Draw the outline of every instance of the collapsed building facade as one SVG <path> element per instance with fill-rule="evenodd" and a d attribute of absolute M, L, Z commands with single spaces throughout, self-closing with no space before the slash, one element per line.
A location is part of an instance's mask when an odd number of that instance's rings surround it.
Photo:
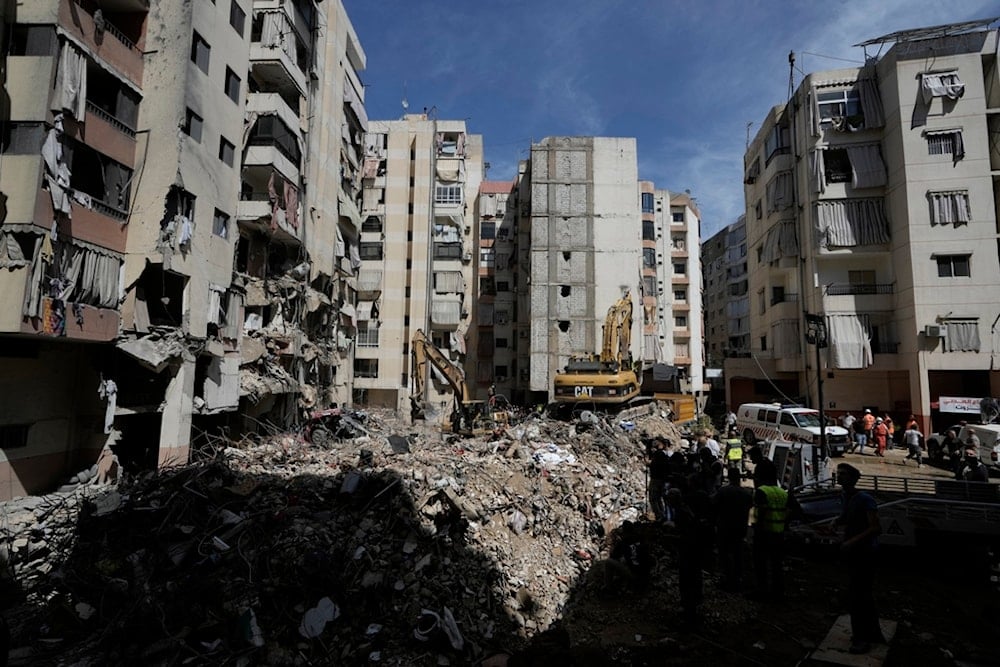
<path fill-rule="evenodd" d="M 4 2 L 5 110 L 0 185 L 5 203 L 0 234 L 0 388 L 6 399 L 0 411 L 0 499 L 52 487 L 70 471 L 90 466 L 108 445 L 125 465 L 152 466 L 185 461 L 200 431 L 242 429 L 267 421 L 288 427 L 305 411 L 350 400 L 360 225 L 359 209 L 366 119 L 359 73 L 365 67 L 363 52 L 340 2 L 269 0 L 151 5 L 147 0 L 40 0 L 30 3 Z"/>

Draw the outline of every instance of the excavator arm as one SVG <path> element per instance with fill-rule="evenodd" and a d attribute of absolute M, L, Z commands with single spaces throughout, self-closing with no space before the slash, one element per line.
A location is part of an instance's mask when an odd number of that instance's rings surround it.
<path fill-rule="evenodd" d="M 453 391 L 457 410 L 461 410 L 469 401 L 469 395 L 463 372 L 444 355 L 439 348 L 428 339 L 422 330 L 418 329 L 411 340 L 411 376 L 413 387 L 410 398 L 415 414 L 422 414 L 424 410 L 424 399 L 425 381 L 428 363 L 433 365 L 445 378 Z"/>
<path fill-rule="evenodd" d="M 603 329 L 603 342 L 600 357 L 601 362 L 608 364 L 615 363 L 620 367 L 629 366 L 631 356 L 629 350 L 630 345 L 633 307 L 630 292 L 626 292 L 624 296 L 609 308 Z"/>

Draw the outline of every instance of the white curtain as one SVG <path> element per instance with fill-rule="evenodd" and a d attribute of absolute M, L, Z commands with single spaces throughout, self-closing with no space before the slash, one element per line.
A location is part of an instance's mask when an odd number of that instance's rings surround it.
<path fill-rule="evenodd" d="M 56 111 L 67 111 L 79 122 L 83 122 L 86 108 L 87 68 L 87 58 L 81 50 L 69 41 L 62 41 L 55 86 L 56 95 L 54 107 Z"/>
<path fill-rule="evenodd" d="M 767 212 L 769 213 L 787 208 L 792 205 L 792 172 L 788 171 L 779 173 L 768 183 L 766 188 Z"/>
<path fill-rule="evenodd" d="M 923 102 L 928 105 L 934 97 L 946 97 L 953 100 L 957 100 L 964 95 L 965 85 L 959 78 L 956 71 L 940 73 L 925 73 L 921 75 L 921 91 Z"/>
<path fill-rule="evenodd" d="M 948 320 L 944 322 L 948 334 L 944 340 L 944 349 L 948 352 L 962 351 L 979 352 L 981 347 L 977 320 Z"/>
<path fill-rule="evenodd" d="M 820 147 L 810 151 L 810 176 L 814 193 L 824 193 L 826 184 L 825 173 L 825 147 Z"/>
<path fill-rule="evenodd" d="M 852 187 L 857 188 L 865 188 L 880 187 L 886 185 L 886 170 L 877 144 L 868 144 L 866 145 L 848 146 L 847 150 L 852 169 Z"/>
<path fill-rule="evenodd" d="M 799 253 L 799 243 L 796 225 L 794 221 L 783 221 L 772 227 L 767 233 L 762 246 L 761 261 L 768 264 L 783 257 L 797 257 Z"/>
<path fill-rule="evenodd" d="M 464 280 L 461 272 L 453 271 L 434 272 L 434 291 L 437 293 L 464 293 Z"/>
<path fill-rule="evenodd" d="M 461 317 L 461 303 L 457 300 L 444 300 L 436 299 L 432 302 L 431 315 L 433 325 L 454 326 L 459 324 Z"/>
<path fill-rule="evenodd" d="M 858 314 L 843 314 L 841 315 L 828 315 L 829 365 L 834 368 L 845 369 L 861 369 L 869 367 L 873 362 L 873 356 L 870 336 L 864 323 Z"/>
<path fill-rule="evenodd" d="M 816 205 L 816 229 L 820 245 L 827 247 L 848 247 L 883 244 L 890 241 L 888 220 L 885 215 L 882 198 L 875 199 L 848 199 L 819 201 Z"/>
<path fill-rule="evenodd" d="M 967 224 L 971 219 L 971 214 L 968 193 L 967 191 L 948 191 L 944 192 L 928 192 L 928 197 L 930 201 L 931 224 Z"/>
<path fill-rule="evenodd" d="M 459 229 L 451 225 L 441 224 L 435 221 L 434 228 L 433 239 L 435 242 L 450 243 L 460 243 L 462 240 Z"/>

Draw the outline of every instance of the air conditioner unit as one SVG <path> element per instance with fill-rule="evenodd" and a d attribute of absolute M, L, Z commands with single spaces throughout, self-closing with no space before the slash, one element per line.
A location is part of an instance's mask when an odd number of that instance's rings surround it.
<path fill-rule="evenodd" d="M 463 254 L 462 261 L 466 262 L 470 262 L 472 259 L 472 254 L 471 252 L 467 252 Z"/>
<path fill-rule="evenodd" d="M 926 325 L 924 329 L 924 335 L 928 337 L 941 338 L 947 338 L 947 328 L 942 325 Z"/>

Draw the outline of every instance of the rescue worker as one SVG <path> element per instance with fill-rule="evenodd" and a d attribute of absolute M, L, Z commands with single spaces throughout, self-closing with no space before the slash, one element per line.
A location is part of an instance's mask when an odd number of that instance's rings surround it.
<path fill-rule="evenodd" d="M 783 567 L 785 532 L 790 512 L 793 508 L 794 498 L 777 484 L 777 475 L 769 470 L 761 475 L 761 484 L 754 493 L 755 518 L 753 536 L 753 553 L 756 584 L 755 598 L 778 600 L 784 596 Z"/>
<path fill-rule="evenodd" d="M 749 451 L 749 458 L 754 465 L 753 476 L 754 487 L 758 488 L 763 484 L 765 479 L 777 479 L 777 470 L 775 464 L 771 460 L 764 457 L 763 452 L 760 446 L 754 446 Z"/>
<path fill-rule="evenodd" d="M 698 608 L 703 599 L 703 581 L 702 568 L 706 553 L 705 532 L 702 522 L 685 497 L 680 488 L 674 487 L 667 492 L 667 501 L 674 513 L 676 526 L 679 536 L 678 567 L 678 583 L 683 623 L 689 627 L 697 626 L 701 620 Z"/>
<path fill-rule="evenodd" d="M 729 483 L 718 491 L 713 499 L 717 543 L 721 574 L 720 589 L 731 592 L 740 592 L 742 584 L 742 565 L 749 514 L 753 504 L 753 495 L 751 489 L 741 487 L 741 477 L 735 468 L 729 468 Z"/>
<path fill-rule="evenodd" d="M 862 453 L 864 444 L 873 444 L 874 440 L 874 430 L 876 422 L 876 418 L 875 417 L 870 409 L 866 409 L 864 414 L 861 420 L 865 438 L 862 447 Z"/>
<path fill-rule="evenodd" d="M 667 446 L 667 441 L 661 437 L 656 437 L 653 442 L 653 446 L 648 459 L 648 473 L 649 477 L 648 494 L 648 499 L 656 521 L 663 521 L 669 518 L 665 497 L 669 479 L 671 474 L 670 457 Z"/>
<path fill-rule="evenodd" d="M 731 476 L 733 470 L 736 470 L 741 477 L 745 471 L 742 439 L 738 437 L 735 429 L 731 429 L 725 443 L 726 447 L 725 456 Z"/>

